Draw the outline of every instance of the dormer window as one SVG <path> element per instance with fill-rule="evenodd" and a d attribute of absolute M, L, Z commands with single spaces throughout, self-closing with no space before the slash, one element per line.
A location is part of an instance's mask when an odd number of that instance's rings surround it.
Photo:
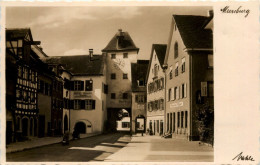
<path fill-rule="evenodd" d="M 174 58 L 176 59 L 178 56 L 178 43 L 176 42 L 174 46 Z"/>

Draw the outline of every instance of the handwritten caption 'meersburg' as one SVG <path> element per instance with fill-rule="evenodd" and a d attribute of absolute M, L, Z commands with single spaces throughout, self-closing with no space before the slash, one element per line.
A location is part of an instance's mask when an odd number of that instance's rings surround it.
<path fill-rule="evenodd" d="M 249 14 L 250 12 L 250 10 L 248 9 L 242 9 L 242 6 L 240 6 L 236 9 L 230 9 L 229 6 L 225 6 L 224 8 L 219 11 L 222 11 L 222 13 L 227 13 L 238 14 L 242 13 L 243 14 L 244 12 L 246 18 Z"/>

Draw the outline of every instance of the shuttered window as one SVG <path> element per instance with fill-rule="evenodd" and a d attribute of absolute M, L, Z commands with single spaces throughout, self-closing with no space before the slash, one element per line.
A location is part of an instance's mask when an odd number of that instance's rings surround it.
<path fill-rule="evenodd" d="M 93 81 L 91 80 L 86 80 L 85 83 L 86 83 L 85 88 L 86 91 L 92 91 L 93 89 Z"/>

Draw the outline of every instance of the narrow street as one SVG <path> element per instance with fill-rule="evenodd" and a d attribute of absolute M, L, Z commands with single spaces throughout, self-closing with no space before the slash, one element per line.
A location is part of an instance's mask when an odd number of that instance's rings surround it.
<path fill-rule="evenodd" d="M 7 162 L 51 162 L 88 162 L 97 161 L 120 162 L 190 162 L 210 162 L 214 161 L 214 153 L 212 147 L 204 145 L 199 145 L 198 141 L 190 141 L 179 139 L 165 139 L 158 136 L 151 136 L 147 135 L 141 136 L 141 134 L 134 135 L 131 137 L 122 133 L 114 133 L 116 134 L 99 135 L 73 141 L 70 142 L 69 146 L 62 146 L 60 143 L 38 148 L 26 150 L 25 151 L 7 154 Z"/>
<path fill-rule="evenodd" d="M 59 161 L 65 162 L 98 161 L 103 161 L 107 157 L 112 154 L 116 152 L 125 146 L 130 142 L 131 136 L 120 133 L 114 133 L 116 134 L 99 135 L 87 138 L 71 141 L 69 145 L 62 146 L 60 143 L 37 148 L 27 150 L 20 152 L 11 153 L 6 155 L 6 162 L 43 162 L 54 161 L 61 162 Z"/>

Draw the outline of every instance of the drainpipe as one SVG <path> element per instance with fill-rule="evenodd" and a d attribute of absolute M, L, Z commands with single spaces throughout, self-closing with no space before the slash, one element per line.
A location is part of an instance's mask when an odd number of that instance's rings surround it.
<path fill-rule="evenodd" d="M 166 75 L 167 67 L 169 67 L 165 64 L 163 65 L 164 79 L 164 97 L 165 95 L 164 100 L 164 134 L 166 131 L 166 105 L 167 96 L 166 92 L 167 94 L 166 85 Z"/>

